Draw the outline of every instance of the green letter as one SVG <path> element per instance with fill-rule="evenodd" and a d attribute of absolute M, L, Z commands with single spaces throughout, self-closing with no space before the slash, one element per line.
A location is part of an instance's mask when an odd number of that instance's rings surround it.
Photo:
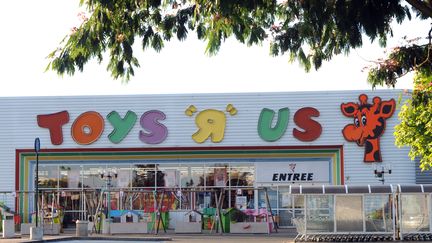
<path fill-rule="evenodd" d="M 133 127 L 137 119 L 137 115 L 133 112 L 129 110 L 126 114 L 124 118 L 122 119 L 119 114 L 115 111 L 110 112 L 107 116 L 108 121 L 109 121 L 114 128 L 114 129 L 108 136 L 109 140 L 113 143 L 120 143 L 127 135 Z"/>
<path fill-rule="evenodd" d="M 289 116 L 289 109 L 285 108 L 279 109 L 278 114 L 278 119 L 276 124 L 273 128 L 271 127 L 273 119 L 275 112 L 272 110 L 264 108 L 261 112 L 259 119 L 258 126 L 258 133 L 261 138 L 266 141 L 272 142 L 277 140 L 281 138 L 287 129 Z"/>

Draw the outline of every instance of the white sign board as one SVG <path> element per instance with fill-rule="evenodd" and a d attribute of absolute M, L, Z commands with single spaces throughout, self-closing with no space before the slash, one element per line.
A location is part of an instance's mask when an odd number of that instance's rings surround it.
<path fill-rule="evenodd" d="M 329 183 L 331 178 L 330 177 L 330 163 L 326 161 L 300 161 L 298 162 L 265 162 L 255 163 L 256 172 L 256 182 L 259 183 Z"/>
<path fill-rule="evenodd" d="M 236 196 L 235 205 L 236 203 L 236 208 L 241 209 L 246 209 L 247 205 L 247 197 L 245 196 Z"/>

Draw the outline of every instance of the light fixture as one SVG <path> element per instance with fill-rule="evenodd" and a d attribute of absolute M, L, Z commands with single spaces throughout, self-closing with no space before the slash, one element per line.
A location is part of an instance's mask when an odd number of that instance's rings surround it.
<path fill-rule="evenodd" d="M 390 164 L 383 165 L 379 165 L 375 164 L 373 165 L 375 177 L 384 184 L 385 182 L 385 174 L 390 174 L 392 173 L 392 169 Z"/>

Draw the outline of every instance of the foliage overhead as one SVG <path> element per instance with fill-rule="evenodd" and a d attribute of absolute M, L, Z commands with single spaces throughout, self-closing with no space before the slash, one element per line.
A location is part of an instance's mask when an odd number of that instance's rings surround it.
<path fill-rule="evenodd" d="M 420 160 L 420 168 L 423 170 L 430 170 L 432 166 L 432 72 L 430 65 L 426 68 L 422 68 L 416 71 L 414 81 L 414 89 L 412 92 L 412 99 L 407 100 L 401 109 L 399 116 L 401 123 L 396 126 L 395 129 L 396 144 L 400 146 L 408 145 L 411 147 L 409 154 L 412 159 L 419 158 Z"/>
<path fill-rule="evenodd" d="M 405 91 L 411 95 L 410 99 L 404 101 L 399 114 L 400 123 L 395 128 L 396 145 L 401 146 L 410 146 L 409 156 L 413 159 L 419 159 L 421 170 L 430 170 L 432 167 L 432 44 L 432 28 L 423 33 L 419 33 L 420 36 L 411 40 L 406 40 L 406 44 L 392 49 L 387 58 L 378 60 L 375 66 L 369 70 L 368 81 L 373 87 L 387 85 L 385 86 L 394 87 L 398 79 L 410 72 L 414 72 L 413 91 Z M 408 0 L 407 2 L 417 9 L 417 15 L 424 19 L 430 19 L 432 16 L 432 2 L 428 0 L 420 1 Z"/>
<path fill-rule="evenodd" d="M 395 22 L 400 23 L 413 14 L 422 19 L 432 19 L 432 0 L 426 0 L 340 0 L 300 0 L 296 1 L 264 0 L 213 0 L 80 0 L 80 4 L 87 8 L 89 16 L 82 15 L 82 24 L 75 28 L 62 40 L 61 47 L 49 54 L 50 61 L 47 70 L 53 70 L 61 75 L 65 74 L 73 75 L 76 70 L 83 71 L 87 62 L 94 58 L 101 62 L 107 52 L 109 60 L 107 69 L 115 79 L 121 78 L 127 82 L 134 74 L 134 68 L 140 66 L 133 48 L 161 50 L 166 42 L 176 38 L 182 42 L 192 33 L 207 44 L 205 52 L 209 55 L 216 54 L 225 40 L 230 36 L 249 46 L 261 43 L 267 39 L 270 43 L 270 54 L 274 56 L 288 54 L 290 62 L 297 60 L 307 71 L 320 68 L 324 60 L 328 61 L 335 55 L 342 53 L 348 54 L 351 49 L 361 47 L 365 38 L 372 42 L 377 40 L 383 47 L 392 35 L 391 23 Z M 396 144 L 411 146 L 410 154 L 412 158 L 420 157 L 422 169 L 429 169 L 432 165 L 432 102 L 430 101 L 432 96 L 431 29 L 418 34 L 428 36 L 428 43 L 418 43 L 422 38 L 393 49 L 387 58 L 376 61 L 377 65 L 369 70 L 368 80 L 373 87 L 386 85 L 394 88 L 398 78 L 413 70 L 416 74 L 411 99 L 404 104 L 400 114 L 401 124 L 396 127 Z"/>
<path fill-rule="evenodd" d="M 347 53 L 353 48 L 361 47 L 363 43 L 362 34 L 366 35 L 371 41 L 378 40 L 380 44 L 385 45 L 388 36 L 393 34 L 390 24 L 395 20 L 400 23 L 406 18 L 411 16 L 409 8 L 397 0 L 330 0 L 326 1 L 314 0 L 289 1 L 265 0 L 219 0 L 215 1 L 205 0 L 81 0 L 80 4 L 86 6 L 90 17 L 83 17 L 83 23 L 63 39 L 62 47 L 49 54 L 50 62 L 47 69 L 55 70 L 60 75 L 66 74 L 73 75 L 76 70 L 83 71 L 85 64 L 94 57 L 101 63 L 105 52 L 109 54 L 108 70 L 114 78 L 121 78 L 127 81 L 134 73 L 134 68 L 139 66 L 139 61 L 134 54 L 135 41 L 144 49 L 151 48 L 159 52 L 164 47 L 164 43 L 174 38 L 183 41 L 192 33 L 207 43 L 206 54 L 215 55 L 225 40 L 233 36 L 240 42 L 250 46 L 270 40 L 270 55 L 288 54 L 291 61 L 298 60 L 308 72 L 312 67 L 318 70 L 324 60 L 329 60 L 336 54 Z"/>

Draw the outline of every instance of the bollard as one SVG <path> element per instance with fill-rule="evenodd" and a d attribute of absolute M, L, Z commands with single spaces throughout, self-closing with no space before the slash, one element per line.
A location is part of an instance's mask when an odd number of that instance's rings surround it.
<path fill-rule="evenodd" d="M 3 238 L 12 238 L 16 235 L 15 234 L 13 215 L 6 214 L 4 217 L 2 224 L 3 234 Z"/>
<path fill-rule="evenodd" d="M 112 219 L 107 218 L 109 219 L 105 219 L 103 222 L 102 230 L 102 234 L 111 234 L 110 228 L 111 220 Z"/>
<path fill-rule="evenodd" d="M 76 236 L 79 237 L 87 237 L 88 235 L 88 221 L 84 221 L 78 220 L 76 222 Z"/>
<path fill-rule="evenodd" d="M 41 227 L 31 227 L 30 230 L 30 240 L 35 240 L 39 241 L 42 240 L 43 236 L 43 228 Z"/>

